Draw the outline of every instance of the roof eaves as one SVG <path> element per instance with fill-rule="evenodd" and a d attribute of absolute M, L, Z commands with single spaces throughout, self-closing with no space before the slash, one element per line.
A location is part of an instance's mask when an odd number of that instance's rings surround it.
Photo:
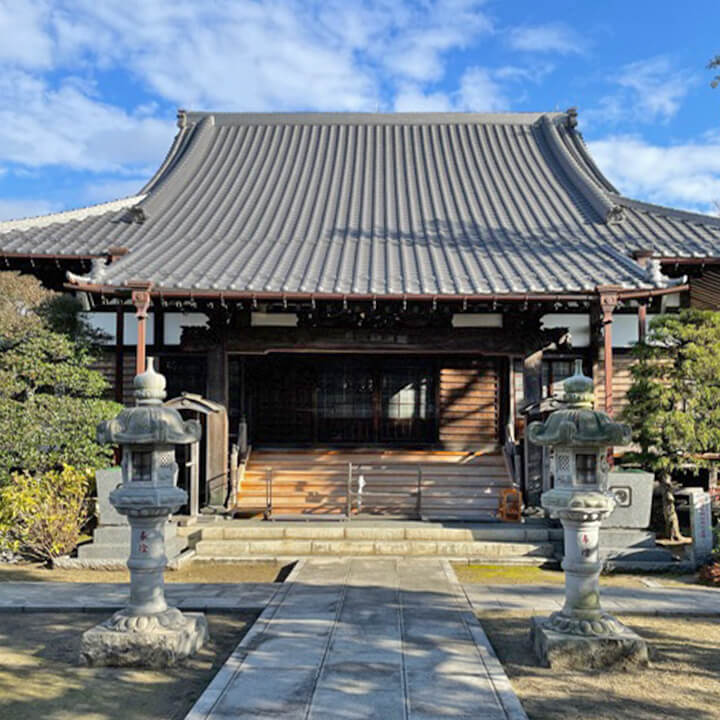
<path fill-rule="evenodd" d="M 100 204 L 85 207 L 46 215 L 0 222 L 0 235 L 14 231 L 22 231 L 50 226 L 56 224 L 60 224 L 73 221 L 78 221 L 131 207 L 145 200 L 146 194 L 140 194 L 133 196 Z"/>
<path fill-rule="evenodd" d="M 618 194 L 611 196 L 615 203 L 624 207 L 681 221 L 704 225 L 720 231 L 720 217 L 689 211 L 671 208 L 634 199 Z"/>

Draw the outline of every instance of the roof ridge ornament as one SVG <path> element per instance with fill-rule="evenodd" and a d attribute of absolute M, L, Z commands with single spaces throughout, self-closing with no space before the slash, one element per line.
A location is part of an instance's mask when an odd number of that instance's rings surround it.
<path fill-rule="evenodd" d="M 178 128 L 182 130 L 187 127 L 188 119 L 188 115 L 187 110 L 179 108 L 177 111 L 177 124 Z"/>
<path fill-rule="evenodd" d="M 568 108 L 566 112 L 567 116 L 566 124 L 569 129 L 574 129 L 578 124 L 578 109 L 574 106 L 569 108 Z"/>

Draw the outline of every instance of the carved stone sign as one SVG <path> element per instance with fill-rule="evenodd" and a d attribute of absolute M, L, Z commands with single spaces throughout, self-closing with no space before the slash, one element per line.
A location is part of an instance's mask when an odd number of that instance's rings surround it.
<path fill-rule="evenodd" d="M 712 552 L 713 544 L 711 505 L 710 495 L 700 488 L 685 488 L 680 494 L 686 495 L 689 500 L 693 560 L 696 565 L 702 564 L 708 560 Z"/>

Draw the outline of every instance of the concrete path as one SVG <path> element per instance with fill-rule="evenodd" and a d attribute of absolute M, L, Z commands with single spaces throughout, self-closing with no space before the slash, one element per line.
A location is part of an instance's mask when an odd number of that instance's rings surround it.
<path fill-rule="evenodd" d="M 328 560 L 302 560 L 196 704 L 185 720 L 239 720 L 253 718 L 278 718 L 296 720 L 427 720 L 445 718 L 485 718 L 489 720 L 526 720 L 525 714 L 448 563 L 437 559 L 404 560 L 347 558 Z"/>
<path fill-rule="evenodd" d="M 613 613 L 629 615 L 720 615 L 720 589 L 695 587 L 683 588 L 663 586 L 639 588 L 603 587 L 601 578 L 601 603 L 606 610 Z M 465 584 L 464 589 L 475 611 L 481 613 L 485 611 L 532 611 L 543 613 L 559 610 L 563 603 L 564 589 L 562 585 L 495 585 Z"/>
<path fill-rule="evenodd" d="M 19 581 L 0 583 L 0 612 L 18 612 L 96 611 L 120 609 L 127 604 L 129 596 L 129 585 L 121 583 L 80 583 Z M 276 583 L 166 583 L 165 592 L 169 604 L 183 609 L 202 612 L 216 610 L 229 611 L 241 609 L 264 609 L 283 584 Z"/>

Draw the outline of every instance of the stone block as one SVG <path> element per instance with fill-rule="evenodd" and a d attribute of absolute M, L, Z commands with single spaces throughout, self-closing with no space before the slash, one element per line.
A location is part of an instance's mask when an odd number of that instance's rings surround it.
<path fill-rule="evenodd" d="M 250 543 L 241 541 L 203 540 L 197 543 L 195 549 L 198 556 L 242 557 L 248 555 Z"/>
<path fill-rule="evenodd" d="M 183 614 L 175 608 L 160 615 L 173 618 L 172 622 L 157 622 L 154 616 L 145 616 L 131 619 L 136 621 L 133 627 L 116 627 L 113 622 L 122 612 L 117 614 L 107 622 L 97 625 L 84 633 L 81 640 L 80 663 L 93 666 L 138 667 L 162 668 L 172 666 L 196 653 L 208 640 L 208 627 L 205 615 L 194 613 Z"/>
<path fill-rule="evenodd" d="M 250 555 L 289 555 L 289 556 L 310 554 L 312 545 L 311 541 L 299 540 L 263 540 L 259 541 L 250 541 L 248 551 Z"/>
<path fill-rule="evenodd" d="M 104 525 L 128 525 L 126 517 L 117 512 L 110 502 L 109 497 L 110 492 L 122 483 L 122 472 L 120 466 L 96 471 L 96 484 L 98 504 L 98 516 L 99 524 Z"/>
<path fill-rule="evenodd" d="M 427 527 L 419 527 L 407 528 L 406 533 L 407 539 L 412 540 L 447 541 L 473 541 L 473 531 L 468 528 L 447 528 L 439 527 L 428 524 Z"/>
<path fill-rule="evenodd" d="M 537 657 L 544 666 L 553 668 L 579 670 L 593 670 L 618 667 L 648 666 L 648 651 L 646 641 L 629 628 L 623 626 L 622 632 L 603 635 L 579 635 L 559 632 L 546 626 L 547 618 L 537 617 L 531 618 L 531 643 Z"/>
<path fill-rule="evenodd" d="M 227 527 L 223 529 L 222 537 L 226 539 L 255 540 L 263 540 L 282 539 L 285 534 L 285 529 L 281 527 L 273 527 L 262 526 L 258 527 Z M 203 538 L 207 532 L 203 529 Z"/>
<path fill-rule="evenodd" d="M 287 539 L 336 540 L 344 538 L 344 528 L 341 526 L 327 526 L 323 527 L 313 526 L 301 526 L 296 526 L 285 528 L 285 536 Z"/>
<path fill-rule="evenodd" d="M 312 552 L 315 553 L 335 555 L 350 555 L 354 556 L 371 555 L 375 554 L 374 542 L 369 540 L 347 541 L 348 540 L 331 541 L 318 540 L 312 542 Z"/>
<path fill-rule="evenodd" d="M 411 543 L 403 541 L 377 541 L 374 543 L 375 549 L 375 553 L 379 555 L 407 555 L 411 553 Z"/>
<path fill-rule="evenodd" d="M 616 496 L 616 505 L 614 510 L 602 524 L 603 528 L 647 528 L 650 522 L 650 518 L 654 479 L 653 473 L 633 471 L 613 471 L 608 474 L 608 488 Z"/>
<path fill-rule="evenodd" d="M 406 529 L 401 527 L 353 527 L 349 526 L 345 528 L 345 537 L 350 540 L 403 540 L 405 537 Z"/>

